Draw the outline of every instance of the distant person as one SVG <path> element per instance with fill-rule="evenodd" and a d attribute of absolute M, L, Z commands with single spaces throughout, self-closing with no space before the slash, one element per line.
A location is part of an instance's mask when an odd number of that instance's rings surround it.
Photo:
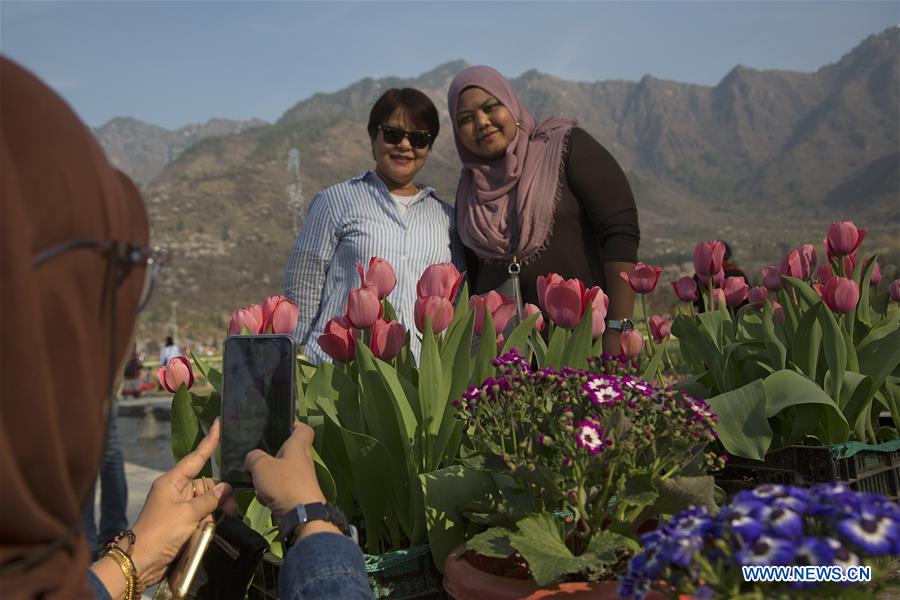
<path fill-rule="evenodd" d="M 0 55 L 3 101 L 0 105 L 0 194 L 5 206 L 0 225 L 0 304 L 17 318 L 0 320 L 0 336 L 7 342 L 0 346 L 0 584 L 3 598 L 125 598 L 130 582 L 146 588 L 160 582 L 185 543 L 218 506 L 234 508 L 229 486 L 195 478 L 219 444 L 219 426 L 216 422 L 196 449 L 154 482 L 138 519 L 107 554 L 91 565 L 90 549 L 82 532 L 82 512 L 95 480 L 110 416 L 109 401 L 129 351 L 138 313 L 153 287 L 144 288 L 146 268 L 156 254 L 148 245 L 149 223 L 138 189 L 125 175 L 113 169 L 93 135 L 58 95 L 28 72 Z M 361 550 L 333 524 L 320 519 L 291 530 L 290 542 L 279 577 L 279 597 L 296 599 L 371 598 Z M 304 504 L 323 501 L 312 458 L 313 429 L 299 424 L 275 458 L 255 450 L 245 461 L 259 497 L 278 517 Z"/>
<path fill-rule="evenodd" d="M 434 189 L 413 180 L 426 163 L 439 130 L 439 119 L 436 107 L 426 95 L 412 88 L 386 90 L 370 110 L 367 130 L 371 142 L 374 168 L 323 190 L 314 197 L 286 267 L 283 284 L 284 294 L 298 305 L 298 319 L 295 335 L 307 358 L 317 364 L 330 359 L 317 343 L 329 319 L 345 315 L 349 291 L 361 285 L 357 262 L 366 268 L 372 257 L 384 258 L 394 267 L 397 283 L 388 298 L 403 326 L 414 331 L 414 309 L 417 283 L 425 268 L 434 263 L 453 262 L 462 270 L 463 255 L 455 234 L 455 215 L 453 207 L 439 199 Z M 413 334 L 413 349 L 416 354 L 420 343 Z"/>
<path fill-rule="evenodd" d="M 538 304 L 537 276 L 556 273 L 565 278 L 578 278 L 587 286 L 600 286 L 610 299 L 602 344 L 604 352 L 620 354 L 620 331 L 630 328 L 635 294 L 619 273 L 634 271 L 640 237 L 637 210 L 630 185 L 615 158 L 573 119 L 557 117 L 538 122 L 499 72 L 485 65 L 466 68 L 455 77 L 448 90 L 448 104 L 457 151 L 463 166 L 456 197 L 457 228 L 466 250 L 467 271 L 472 291 L 480 294 L 506 286 L 513 263 L 518 262 L 523 302 Z"/>
<path fill-rule="evenodd" d="M 182 355 L 182 351 L 174 342 L 173 337 L 169 336 L 166 339 L 165 345 L 160 349 L 160 362 L 161 366 L 165 366 L 174 357 Z"/>

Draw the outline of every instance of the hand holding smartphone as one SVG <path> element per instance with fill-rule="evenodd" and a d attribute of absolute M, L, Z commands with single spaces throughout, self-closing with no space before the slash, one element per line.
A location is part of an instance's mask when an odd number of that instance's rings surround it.
<path fill-rule="evenodd" d="M 255 449 L 260 449 L 274 456 L 291 434 L 296 404 L 296 352 L 293 338 L 288 335 L 227 336 L 224 343 L 222 404 L 221 408 L 222 434 L 221 480 L 228 483 L 235 489 L 252 489 L 252 479 L 243 467 L 246 454 Z"/>

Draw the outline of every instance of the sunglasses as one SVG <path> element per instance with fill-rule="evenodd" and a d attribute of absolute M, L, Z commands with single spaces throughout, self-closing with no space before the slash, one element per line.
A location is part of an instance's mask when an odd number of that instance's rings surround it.
<path fill-rule="evenodd" d="M 161 268 L 167 257 L 167 253 L 162 249 L 135 245 L 114 240 L 105 241 L 95 240 L 72 240 L 52 247 L 39 253 L 33 257 L 32 266 L 37 267 L 60 254 L 77 249 L 90 249 L 106 256 L 111 260 L 115 270 L 115 285 L 120 285 L 135 266 L 145 266 L 144 280 L 138 304 L 138 314 L 144 310 L 151 299 Z"/>
<path fill-rule="evenodd" d="M 382 132 L 384 142 L 388 144 L 395 145 L 400 144 L 404 137 L 408 138 L 411 146 L 416 149 L 423 149 L 429 146 L 432 140 L 432 135 L 425 131 L 408 131 L 398 128 L 391 127 L 383 125 L 378 125 L 378 129 Z"/>

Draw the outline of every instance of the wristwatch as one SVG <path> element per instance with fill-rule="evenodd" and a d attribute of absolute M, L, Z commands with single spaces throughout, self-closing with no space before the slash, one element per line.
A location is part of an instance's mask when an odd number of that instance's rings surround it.
<path fill-rule="evenodd" d="M 613 319 L 606 319 L 605 321 L 607 329 L 610 329 L 622 332 L 634 329 L 634 323 L 630 319 L 626 318 L 621 320 Z"/>
<path fill-rule="evenodd" d="M 336 504 L 315 502 L 306 504 L 299 504 L 282 516 L 279 521 L 279 539 L 286 546 L 290 546 L 300 529 L 307 523 L 314 520 L 322 520 L 332 523 L 346 536 L 353 537 L 353 532 L 342 510 Z"/>

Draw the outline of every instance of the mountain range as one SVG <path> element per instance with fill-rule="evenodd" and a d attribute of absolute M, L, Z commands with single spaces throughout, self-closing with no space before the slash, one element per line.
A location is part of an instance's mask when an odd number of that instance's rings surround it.
<path fill-rule="evenodd" d="M 714 87 L 644 77 L 639 81 L 574 82 L 531 70 L 510 81 L 513 88 L 536 116 L 570 115 L 609 150 L 622 165 L 636 194 L 642 228 L 641 260 L 666 267 L 665 278 L 673 279 L 687 268 L 694 242 L 701 239 L 726 238 L 734 249 L 736 262 L 755 280 L 760 266 L 778 261 L 785 250 L 805 242 L 819 243 L 829 222 L 850 219 L 870 229 L 865 251 L 880 253 L 886 276 L 896 273 L 900 251 L 900 27 L 868 37 L 838 61 L 811 72 L 759 70 L 737 65 Z M 193 339 L 221 339 L 231 309 L 279 292 L 282 271 L 309 201 L 318 190 L 373 166 L 365 125 L 371 105 L 388 87 L 416 87 L 432 97 L 441 115 L 441 132 L 419 180 L 435 186 L 443 198 L 452 203 L 460 167 L 446 110 L 446 93 L 451 79 L 467 64 L 457 61 L 442 65 L 416 78 L 363 79 L 338 92 L 317 94 L 287 109 L 275 123 L 214 120 L 204 125 L 171 132 L 129 119 L 116 119 L 95 131 L 114 162 L 142 183 L 156 242 L 171 248 L 172 260 L 163 277 L 161 293 L 141 326 L 144 337 L 159 339 L 170 326 L 172 303 L 177 301 L 181 331 Z"/>

